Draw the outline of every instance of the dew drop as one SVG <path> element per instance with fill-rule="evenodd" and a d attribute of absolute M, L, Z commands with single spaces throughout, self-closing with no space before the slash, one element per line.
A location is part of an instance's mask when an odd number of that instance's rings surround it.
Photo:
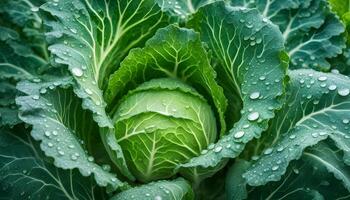
<path fill-rule="evenodd" d="M 162 197 L 158 195 L 156 196 L 155 196 L 154 200 L 162 200 Z"/>
<path fill-rule="evenodd" d="M 252 112 L 254 113 L 250 113 L 248 116 L 248 120 L 250 121 L 254 121 L 258 119 L 260 115 L 259 114 L 258 112 Z"/>
<path fill-rule="evenodd" d="M 273 149 L 271 148 L 267 148 L 264 152 L 265 155 L 271 154 L 273 151 Z"/>
<path fill-rule="evenodd" d="M 39 95 L 34 95 L 33 94 L 32 99 L 37 100 L 40 98 Z"/>
<path fill-rule="evenodd" d="M 88 88 L 86 88 L 85 91 L 87 94 L 92 95 L 93 94 L 91 90 Z"/>
<path fill-rule="evenodd" d="M 65 154 L 64 152 L 60 150 L 59 152 L 58 150 L 58 154 L 62 156 Z"/>
<path fill-rule="evenodd" d="M 237 131 L 239 132 L 235 133 L 234 137 L 237 139 L 238 139 L 244 136 L 245 132 L 243 131 Z"/>
<path fill-rule="evenodd" d="M 54 145 L 53 144 L 49 142 L 48 145 L 49 147 L 53 147 Z"/>
<path fill-rule="evenodd" d="M 349 119 L 344 119 L 342 121 L 344 124 L 348 124 L 350 122 Z"/>
<path fill-rule="evenodd" d="M 326 81 L 327 79 L 327 77 L 325 76 L 321 76 L 317 79 L 320 81 Z"/>
<path fill-rule="evenodd" d="M 51 134 L 49 131 L 45 131 L 44 135 L 45 133 L 45 136 L 49 137 Z"/>
<path fill-rule="evenodd" d="M 327 88 L 331 91 L 333 91 L 338 87 L 335 85 L 331 85 Z"/>
<path fill-rule="evenodd" d="M 88 161 L 93 162 L 94 160 L 95 159 L 91 156 L 89 156 L 88 159 Z"/>
<path fill-rule="evenodd" d="M 222 150 L 222 146 L 217 146 L 214 150 L 214 152 L 218 153 L 219 152 Z"/>
<path fill-rule="evenodd" d="M 81 77 L 83 75 L 83 71 L 79 68 L 76 67 L 72 69 L 72 72 L 74 76 Z"/>
<path fill-rule="evenodd" d="M 344 89 L 340 89 L 339 88 L 338 93 L 340 96 L 344 96 L 344 97 L 349 95 L 350 91 L 348 88 L 342 88 Z"/>
<path fill-rule="evenodd" d="M 259 98 L 260 97 L 260 93 L 258 92 L 253 92 L 252 94 L 251 92 L 250 99 L 252 99 L 253 100 Z"/>
<path fill-rule="evenodd" d="M 291 139 L 295 139 L 296 137 L 296 135 L 292 134 L 294 135 L 290 135 L 289 138 Z"/>
<path fill-rule="evenodd" d="M 37 6 L 31 8 L 32 13 L 33 12 L 38 12 L 39 11 L 39 7 L 35 7 Z"/>
<path fill-rule="evenodd" d="M 277 166 L 274 166 L 272 167 L 272 171 L 277 171 L 275 170 L 279 169 L 279 166 L 275 165 Z"/>

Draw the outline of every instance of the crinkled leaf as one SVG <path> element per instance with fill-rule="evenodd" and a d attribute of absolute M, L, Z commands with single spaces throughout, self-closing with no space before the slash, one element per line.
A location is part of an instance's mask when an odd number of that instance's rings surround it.
<path fill-rule="evenodd" d="M 126 200 L 133 199 L 154 200 L 159 200 L 163 199 L 168 200 L 190 200 L 194 199 L 192 189 L 190 185 L 187 181 L 182 178 L 178 178 L 178 179 L 166 181 L 162 181 L 154 182 L 130 189 L 120 193 L 111 198 L 111 200 Z"/>
<path fill-rule="evenodd" d="M 342 158 L 342 152 L 337 150 L 339 149 L 331 144 L 321 143 L 304 151 L 301 159 L 297 161 L 292 162 L 280 181 L 267 183 L 266 185 L 257 187 L 248 186 L 242 175 L 251 164 L 246 161 L 240 160 L 231 167 L 227 175 L 226 184 L 226 191 L 228 198 L 237 200 L 244 199 L 306 199 L 347 199 L 350 197 L 348 188 L 350 179 L 349 166 L 344 165 Z"/>
<path fill-rule="evenodd" d="M 88 178 L 81 176 L 77 170 L 64 170 L 56 168 L 50 161 L 46 159 L 36 142 L 30 136 L 24 128 L 16 128 L 16 130 L 10 130 L 0 129 L 0 185 L 1 199 L 71 199 L 79 199 L 92 200 L 96 198 L 101 199 L 106 199 L 104 190 L 98 187 L 92 178 Z"/>
<path fill-rule="evenodd" d="M 24 43 L 34 49 L 39 56 L 48 61 L 49 53 L 48 55 L 47 45 L 44 34 L 43 21 L 42 17 L 39 12 L 39 6 L 43 4 L 47 0 L 2 0 L 0 3 L 0 17 L 2 20 L 0 24 L 13 29 L 20 33 Z"/>
<path fill-rule="evenodd" d="M 4 27 L 0 26 L 0 78 L 13 78 L 18 80 L 29 79 L 34 79 L 45 66 L 46 66 L 47 62 L 39 56 L 37 56 L 31 48 L 25 44 L 23 44 L 17 32 L 9 28 Z"/>
<path fill-rule="evenodd" d="M 275 121 L 274 119 L 269 128 L 258 141 L 247 148 L 247 152 L 260 152 L 265 148 L 260 158 L 244 175 L 250 185 L 263 185 L 270 181 L 278 181 L 285 172 L 290 161 L 299 159 L 306 147 L 315 145 L 319 142 L 328 138 L 334 141 L 339 150 L 344 152 L 344 162 L 349 165 L 350 163 L 350 155 L 349 153 L 350 145 L 350 79 L 346 76 L 338 74 L 316 72 L 312 70 L 296 70 L 289 73 L 291 80 L 290 85 L 288 89 L 286 102 L 282 109 L 276 113 Z"/>
<path fill-rule="evenodd" d="M 229 109 L 226 115 L 230 124 L 238 120 L 230 131 L 228 135 L 221 138 L 216 145 L 209 146 L 209 150 L 205 154 L 195 158 L 183 166 L 188 167 L 199 165 L 205 167 L 217 165 L 224 158 L 232 158 L 238 156 L 243 149 L 243 145 L 255 137 L 259 137 L 262 131 L 266 129 L 268 122 L 274 115 L 274 110 L 280 107 L 281 103 L 280 99 L 284 90 L 284 81 L 287 59 L 283 51 L 283 41 L 282 36 L 278 28 L 262 16 L 255 10 L 248 9 L 241 7 L 232 7 L 222 2 L 218 2 L 204 7 L 199 10 L 192 22 L 195 29 L 201 33 L 201 38 L 207 43 L 214 54 L 217 64 L 216 69 L 218 73 L 219 80 L 223 86 L 229 101 Z M 241 109 L 241 115 L 238 114 Z"/>
<path fill-rule="evenodd" d="M 144 41 L 150 37 L 157 29 L 163 25 L 166 18 L 162 13 L 157 4 L 152 0 L 141 0 L 119 1 L 109 0 L 103 1 L 63 0 L 58 1 L 53 0 L 40 7 L 49 13 L 57 19 L 46 23 L 53 29 L 47 35 L 51 45 L 49 49 L 55 57 L 55 62 L 63 64 L 68 66 L 78 84 L 75 88 L 75 93 L 81 98 L 83 98 L 83 107 L 92 111 L 95 120 L 102 127 L 112 127 L 112 124 L 105 112 L 106 103 L 103 98 L 103 91 L 106 87 L 109 75 L 118 68 L 120 62 L 127 54 L 130 49 L 134 47 L 143 45 Z"/>
<path fill-rule="evenodd" d="M 285 42 L 286 49 L 291 59 L 291 63 L 290 68 L 294 69 L 303 68 L 311 68 L 324 71 L 330 69 L 330 64 L 327 59 L 334 57 L 341 53 L 343 48 L 345 47 L 345 43 L 343 35 L 344 29 L 343 25 L 335 15 L 331 13 L 328 4 L 325 0 L 307 0 L 303 1 L 299 0 L 273 0 L 269 1 L 263 0 L 251 1 L 247 2 L 242 0 L 237 1 L 232 1 L 234 5 L 239 5 L 249 7 L 257 7 L 263 15 L 268 18 L 274 23 L 278 25 L 283 34 Z"/>
<path fill-rule="evenodd" d="M 34 83 L 26 81 L 20 82 L 17 88 L 27 96 L 21 96 L 16 98 L 16 102 L 20 108 L 20 118 L 25 122 L 34 126 L 31 134 L 33 138 L 41 142 L 40 146 L 47 156 L 54 158 L 54 165 L 63 169 L 78 169 L 83 176 L 88 176 L 93 174 L 98 185 L 103 186 L 107 186 L 113 190 L 125 184 L 116 179 L 114 175 L 105 170 L 100 166 L 93 162 L 94 158 L 90 155 L 96 155 L 98 152 L 103 150 L 101 146 L 98 146 L 98 129 L 97 124 L 93 122 L 90 111 L 81 109 L 81 103 L 80 99 L 76 97 L 70 89 L 64 89 L 72 84 L 72 79 L 68 77 L 60 77 L 49 81 Z M 100 157 L 96 157 L 96 162 L 99 162 Z"/>

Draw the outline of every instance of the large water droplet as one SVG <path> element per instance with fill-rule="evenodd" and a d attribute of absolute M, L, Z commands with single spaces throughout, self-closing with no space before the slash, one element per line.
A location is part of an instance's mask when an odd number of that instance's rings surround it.
<path fill-rule="evenodd" d="M 333 91 L 338 87 L 335 85 L 331 85 L 327 88 L 331 91 Z"/>
<path fill-rule="evenodd" d="M 259 114 L 258 112 L 253 112 L 248 115 L 248 120 L 250 121 L 254 121 L 258 119 L 260 115 Z"/>
<path fill-rule="evenodd" d="M 320 81 L 324 81 L 327 80 L 327 77 L 325 76 L 321 76 L 317 79 Z"/>
<path fill-rule="evenodd" d="M 74 76 L 81 77 L 83 75 L 83 71 L 79 68 L 76 67 L 72 69 L 72 72 Z"/>
<path fill-rule="evenodd" d="M 279 167 L 277 164 L 275 167 L 274 165 L 271 169 L 273 170 L 271 171 L 276 171 Z"/>
<path fill-rule="evenodd" d="M 218 153 L 219 152 L 222 150 L 222 146 L 217 146 L 214 150 L 214 152 Z"/>
<path fill-rule="evenodd" d="M 237 139 L 238 139 L 244 136 L 245 132 L 243 131 L 237 131 L 239 132 L 235 133 L 234 137 Z"/>
<path fill-rule="evenodd" d="M 259 98 L 260 96 L 260 92 L 253 92 L 252 94 L 251 92 L 250 99 L 254 99 L 252 100 Z"/>
<path fill-rule="evenodd" d="M 338 92 L 339 95 L 342 96 L 348 96 L 350 92 L 350 90 L 347 88 L 342 88 L 344 89 L 339 89 Z"/>

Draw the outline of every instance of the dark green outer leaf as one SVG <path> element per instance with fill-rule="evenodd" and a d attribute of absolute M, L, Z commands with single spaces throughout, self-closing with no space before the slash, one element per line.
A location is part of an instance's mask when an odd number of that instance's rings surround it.
<path fill-rule="evenodd" d="M 0 129 L 0 199 L 22 200 L 23 199 L 43 199 L 92 200 L 96 198 L 101 199 L 105 199 L 105 191 L 97 186 L 92 178 L 82 177 L 77 170 L 64 170 L 56 168 L 49 160 L 46 160 L 38 145 L 30 136 L 25 129 L 16 127 L 18 128 L 12 130 Z"/>
<path fill-rule="evenodd" d="M 290 69 L 311 68 L 321 71 L 329 71 L 330 67 L 330 63 L 327 59 L 334 57 L 341 53 L 343 48 L 345 47 L 345 42 L 343 34 L 344 28 L 342 24 L 336 16 L 332 13 L 326 0 L 258 0 L 254 1 L 240 0 L 233 0 L 231 4 L 254 8 L 258 8 L 260 12 L 278 26 L 282 32 L 285 42 L 286 49 L 291 59 Z"/>
<path fill-rule="evenodd" d="M 229 123 L 239 120 L 229 132 L 229 134 L 221 138 L 216 145 L 209 146 L 208 151 L 204 152 L 204 155 L 194 158 L 188 163 L 182 166 L 185 167 L 201 166 L 205 167 L 217 165 L 223 158 L 232 158 L 238 156 L 244 148 L 244 144 L 256 137 L 260 137 L 261 132 L 267 128 L 267 123 L 274 115 L 274 110 L 281 107 L 281 100 L 284 90 L 284 81 L 288 58 L 284 55 L 283 39 L 281 34 L 277 27 L 268 20 L 260 15 L 257 10 L 253 10 L 240 7 L 232 7 L 222 2 L 206 5 L 198 11 L 191 23 L 194 28 L 201 33 L 202 40 L 206 42 L 214 53 L 214 57 L 218 63 L 217 70 L 219 79 L 224 88 L 225 93 L 229 98 L 229 108 L 226 118 L 233 119 Z M 241 109 L 241 116 L 237 113 Z M 243 102 L 241 107 L 239 102 Z"/>
<path fill-rule="evenodd" d="M 94 162 L 94 157 L 87 155 L 96 155 L 96 162 L 100 163 L 103 155 L 98 152 L 104 152 L 102 147 L 98 145 L 98 129 L 97 124 L 92 121 L 91 113 L 86 110 L 82 110 L 80 99 L 76 97 L 70 89 L 66 89 L 72 84 L 72 78 L 62 77 L 60 78 L 45 78 L 49 81 L 34 83 L 23 81 L 18 84 L 17 88 L 27 96 L 21 96 L 16 98 L 16 102 L 19 106 L 20 114 L 20 119 L 34 127 L 31 133 L 33 138 L 41 142 L 40 146 L 47 156 L 54 158 L 54 166 L 64 169 L 78 169 L 83 176 L 88 176 L 93 174 L 96 181 L 99 186 L 108 186 L 108 189 L 114 190 L 125 185 L 115 177 L 115 175 L 110 173 Z"/>
<path fill-rule="evenodd" d="M 246 180 L 242 178 L 242 174 L 250 167 L 250 163 L 243 160 L 240 160 L 233 165 L 227 174 L 226 185 L 226 191 L 229 198 L 228 199 L 236 200 L 243 199 L 297 199 L 305 200 L 314 199 L 349 199 L 350 197 L 348 188 L 348 183 L 350 179 L 349 172 L 350 167 L 344 164 L 342 157 L 342 152 L 328 140 L 304 151 L 301 159 L 297 161 L 293 161 L 290 165 L 280 181 L 276 182 L 271 182 L 259 187 L 252 187 L 246 184 Z"/>
<path fill-rule="evenodd" d="M 74 89 L 75 93 L 83 100 L 83 107 L 92 111 L 95 121 L 102 127 L 113 127 L 110 119 L 105 112 L 106 103 L 103 98 L 103 92 L 106 87 L 109 75 L 119 67 L 120 62 L 128 53 L 130 49 L 138 46 L 142 46 L 147 39 L 152 36 L 157 29 L 166 23 L 166 16 L 164 16 L 156 3 L 152 0 L 137 0 L 119 1 L 111 0 L 99 1 L 77 0 L 53 0 L 40 7 L 56 18 L 56 21 L 51 21 L 47 23 L 53 30 L 47 34 L 51 45 L 49 49 L 55 57 L 55 62 L 66 65 L 72 73 L 77 83 Z"/>
<path fill-rule="evenodd" d="M 179 178 L 174 180 L 164 181 L 153 182 L 148 184 L 133 188 L 118 194 L 110 199 L 112 200 L 128 200 L 132 199 L 152 200 L 193 200 L 194 198 L 192 189 L 188 182 L 182 178 Z"/>
<path fill-rule="evenodd" d="M 305 148 L 315 145 L 319 142 L 328 138 L 332 140 L 335 144 L 344 154 L 343 162 L 350 165 L 350 156 L 349 152 L 350 146 L 350 78 L 339 74 L 326 73 L 322 73 L 311 70 L 296 70 L 289 73 L 291 80 L 287 95 L 286 103 L 280 111 L 276 113 L 276 117 L 269 128 L 257 142 L 247 149 L 248 152 L 259 154 L 265 147 L 261 157 L 244 175 L 250 185 L 263 185 L 270 181 L 278 181 L 285 172 L 287 167 L 291 161 L 300 158 Z"/>

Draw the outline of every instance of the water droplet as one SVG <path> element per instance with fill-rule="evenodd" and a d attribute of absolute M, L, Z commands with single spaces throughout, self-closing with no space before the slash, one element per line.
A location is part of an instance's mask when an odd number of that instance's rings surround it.
<path fill-rule="evenodd" d="M 327 77 L 325 76 L 321 76 L 317 79 L 320 81 L 324 81 L 327 80 Z"/>
<path fill-rule="evenodd" d="M 317 136 L 318 138 L 318 133 L 312 133 L 312 137 L 316 138 Z"/>
<path fill-rule="evenodd" d="M 58 154 L 62 156 L 65 154 L 64 152 L 60 150 L 59 152 L 58 150 Z"/>
<path fill-rule="evenodd" d="M 289 138 L 291 139 L 295 139 L 296 137 L 296 135 L 292 134 L 294 135 L 290 135 Z"/>
<path fill-rule="evenodd" d="M 56 136 L 58 135 L 58 132 L 55 130 L 51 133 Z"/>
<path fill-rule="evenodd" d="M 33 94 L 32 99 L 37 100 L 41 97 L 38 95 L 34 95 Z"/>
<path fill-rule="evenodd" d="M 75 34 L 77 33 L 77 30 L 74 28 L 70 28 L 70 31 Z"/>
<path fill-rule="evenodd" d="M 254 99 L 252 100 L 259 98 L 260 96 L 260 92 L 253 92 L 252 94 L 251 92 L 250 99 Z"/>
<path fill-rule="evenodd" d="M 71 159 L 74 161 L 78 159 L 77 158 L 75 155 L 71 155 Z"/>
<path fill-rule="evenodd" d="M 264 76 L 260 76 L 259 79 L 260 80 L 262 81 L 266 79 L 266 77 Z"/>
<path fill-rule="evenodd" d="M 339 95 L 342 96 L 348 96 L 350 92 L 350 90 L 347 88 L 342 88 L 344 89 L 339 89 L 338 92 Z"/>
<path fill-rule="evenodd" d="M 53 147 L 54 145 L 53 144 L 49 142 L 48 145 L 49 147 Z"/>
<path fill-rule="evenodd" d="M 344 119 L 342 121 L 344 124 L 348 124 L 350 122 L 349 119 Z"/>
<path fill-rule="evenodd" d="M 327 88 L 331 91 L 333 91 L 338 87 L 335 85 L 331 85 Z"/>
<path fill-rule="evenodd" d="M 264 152 L 265 155 L 271 154 L 273 151 L 273 149 L 271 148 L 267 148 Z"/>
<path fill-rule="evenodd" d="M 88 159 L 88 161 L 93 162 L 94 160 L 95 159 L 91 156 L 89 156 Z"/>
<path fill-rule="evenodd" d="M 250 113 L 248 116 L 248 120 L 250 121 L 254 121 L 258 119 L 260 115 L 259 114 L 258 112 L 252 112 L 254 113 Z"/>
<path fill-rule="evenodd" d="M 237 131 L 239 132 L 235 133 L 234 137 L 237 139 L 238 139 L 244 136 L 245 132 L 243 131 Z"/>
<path fill-rule="evenodd" d="M 282 147 L 278 147 L 277 150 L 279 152 L 283 151 L 284 149 L 284 147 L 280 146 Z"/>
<path fill-rule="evenodd" d="M 94 93 L 88 88 L 86 88 L 85 91 L 87 94 L 92 95 Z"/>
<path fill-rule="evenodd" d="M 79 68 L 76 67 L 72 69 L 73 76 L 74 75 L 78 77 L 81 77 L 83 75 L 83 71 Z"/>
<path fill-rule="evenodd" d="M 222 150 L 222 146 L 217 146 L 214 150 L 214 152 L 218 153 L 219 152 Z"/>
<path fill-rule="evenodd" d="M 205 149 L 201 151 L 201 154 L 204 154 L 208 153 L 208 150 Z"/>
<path fill-rule="evenodd" d="M 320 132 L 319 135 L 322 136 L 327 135 L 327 133 L 325 132 Z"/>
<path fill-rule="evenodd" d="M 279 169 L 279 166 L 275 165 L 277 166 L 273 166 L 272 169 L 271 167 L 272 171 L 277 171 L 275 170 Z"/>
<path fill-rule="evenodd" d="M 44 135 L 45 133 L 45 136 L 49 137 L 51 134 L 49 131 L 45 131 Z"/>
<path fill-rule="evenodd" d="M 155 196 L 154 200 L 162 200 L 162 197 L 158 195 L 156 196 Z"/>
<path fill-rule="evenodd" d="M 117 179 L 113 177 L 114 178 L 111 178 L 112 183 L 113 182 L 116 182 L 117 180 Z"/>
<path fill-rule="evenodd" d="M 145 196 L 150 196 L 150 194 L 148 193 L 146 193 Z"/>
<path fill-rule="evenodd" d="M 34 7 L 31 8 L 31 11 L 34 12 L 38 12 L 39 11 L 39 7 L 34 6 Z"/>

